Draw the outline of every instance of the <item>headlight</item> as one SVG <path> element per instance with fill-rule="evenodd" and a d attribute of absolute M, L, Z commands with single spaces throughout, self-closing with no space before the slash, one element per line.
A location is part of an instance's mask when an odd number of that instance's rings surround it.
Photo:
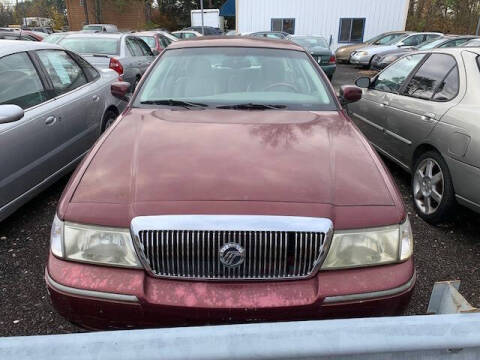
<path fill-rule="evenodd" d="M 362 56 L 367 56 L 368 54 L 368 52 L 366 51 L 361 51 L 357 53 L 357 55 Z"/>
<path fill-rule="evenodd" d="M 387 56 L 382 59 L 382 61 L 387 62 L 392 62 L 396 61 L 399 57 L 400 56 L 389 55 L 391 56 Z"/>
<path fill-rule="evenodd" d="M 400 262 L 406 260 L 412 256 L 413 250 L 413 241 L 411 227 L 408 218 L 403 224 L 381 228 L 362 230 L 339 231 L 334 233 L 331 245 L 327 256 L 322 266 L 322 269 L 332 269 L 349 268 L 370 266 Z"/>
<path fill-rule="evenodd" d="M 64 259 L 101 265 L 137 268 L 142 267 L 136 254 L 130 234 L 129 229 L 122 229 L 66 223 L 62 222 L 55 216 L 51 234 L 51 250 L 53 254 Z"/>

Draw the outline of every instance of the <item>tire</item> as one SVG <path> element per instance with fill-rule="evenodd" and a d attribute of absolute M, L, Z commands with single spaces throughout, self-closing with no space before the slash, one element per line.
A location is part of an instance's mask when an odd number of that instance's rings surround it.
<path fill-rule="evenodd" d="M 416 161 L 414 167 L 414 171 L 412 175 L 412 187 L 413 203 L 416 211 L 421 218 L 427 222 L 433 224 L 438 224 L 447 219 L 452 213 L 456 206 L 455 194 L 452 179 L 447 164 L 439 153 L 435 151 L 428 151 L 420 155 Z"/>
<path fill-rule="evenodd" d="M 102 122 L 102 133 L 111 126 L 118 116 L 117 112 L 112 109 L 108 109 L 105 113 Z"/>

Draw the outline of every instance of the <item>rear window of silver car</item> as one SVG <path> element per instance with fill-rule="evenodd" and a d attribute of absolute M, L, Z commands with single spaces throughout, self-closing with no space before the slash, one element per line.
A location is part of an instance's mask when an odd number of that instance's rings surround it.
<path fill-rule="evenodd" d="M 118 38 L 111 38 L 101 37 L 91 36 L 93 37 L 77 38 L 79 37 L 69 38 L 65 38 L 58 43 L 66 49 L 77 53 L 84 54 L 91 54 L 114 55 L 119 55 L 120 39 Z"/>
<path fill-rule="evenodd" d="M 190 48 L 169 50 L 159 60 L 145 82 L 136 100 L 136 106 L 160 100 L 171 99 L 201 103 L 212 107 L 236 104 L 274 104 L 292 110 L 336 110 L 336 106 L 326 83 L 306 53 L 297 51 L 260 48 L 211 47 L 213 48 Z"/>

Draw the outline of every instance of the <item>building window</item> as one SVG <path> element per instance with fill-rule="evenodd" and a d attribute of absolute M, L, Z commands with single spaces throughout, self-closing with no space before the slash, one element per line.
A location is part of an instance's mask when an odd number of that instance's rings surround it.
<path fill-rule="evenodd" d="M 285 32 L 290 34 L 294 34 L 295 32 L 295 19 L 293 18 L 279 18 L 275 19 L 271 19 L 271 30 L 274 31 Z"/>
<path fill-rule="evenodd" d="M 340 18 L 340 25 L 338 41 L 340 43 L 358 43 L 363 42 L 365 24 L 366 18 Z"/>

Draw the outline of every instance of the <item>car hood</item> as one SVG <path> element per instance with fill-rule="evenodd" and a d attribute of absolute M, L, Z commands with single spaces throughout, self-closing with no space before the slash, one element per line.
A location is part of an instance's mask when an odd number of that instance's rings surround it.
<path fill-rule="evenodd" d="M 363 47 L 368 46 L 368 44 L 366 43 L 361 43 L 359 44 L 355 44 L 342 46 L 337 49 L 337 51 L 343 52 L 344 51 L 353 51 L 359 49 Z"/>
<path fill-rule="evenodd" d="M 391 179 L 371 147 L 350 120 L 340 112 L 258 111 L 208 110 L 198 111 L 133 109 L 129 111 L 103 136 L 78 170 L 64 194 L 59 212 L 63 215 L 69 206 L 72 221 L 87 221 L 96 210 L 102 212 L 103 219 L 96 218 L 91 220 L 98 224 L 119 225 L 129 224 L 128 219 L 140 214 L 179 213 L 242 213 L 259 211 L 265 213 L 315 216 L 312 205 L 324 203 L 328 216 L 333 216 L 333 207 L 358 207 L 360 218 L 366 214 L 366 207 L 385 207 L 396 208 L 396 222 L 403 214 L 403 207 Z M 108 223 L 110 214 L 120 208 L 128 212 L 123 223 Z M 274 203 L 291 204 L 308 204 L 302 211 L 296 211 L 290 206 L 275 210 Z M 258 208 L 231 208 L 228 203 L 257 204 Z"/>

